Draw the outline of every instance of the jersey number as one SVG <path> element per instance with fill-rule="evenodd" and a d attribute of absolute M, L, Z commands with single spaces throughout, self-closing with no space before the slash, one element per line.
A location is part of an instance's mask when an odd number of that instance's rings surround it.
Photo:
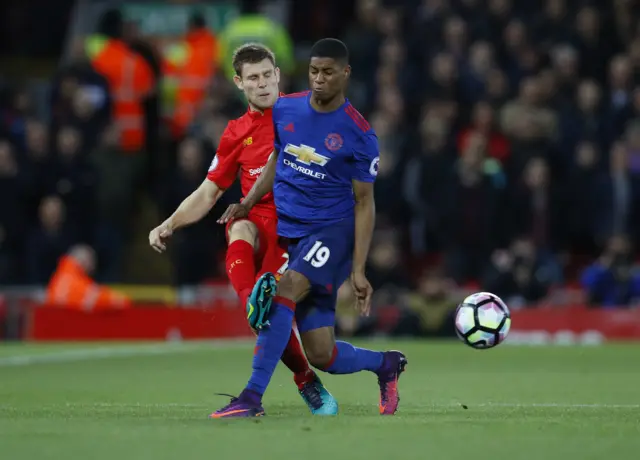
<path fill-rule="evenodd" d="M 304 257 L 303 260 L 311 263 L 312 266 L 318 268 L 324 266 L 328 260 L 330 256 L 330 249 L 323 245 L 322 241 L 316 241 L 314 245 Z"/>
<path fill-rule="evenodd" d="M 289 259 L 289 255 L 288 253 L 284 253 L 282 256 L 285 260 L 285 262 L 283 264 L 277 271 L 278 274 L 283 275 L 287 269 L 288 267 Z"/>

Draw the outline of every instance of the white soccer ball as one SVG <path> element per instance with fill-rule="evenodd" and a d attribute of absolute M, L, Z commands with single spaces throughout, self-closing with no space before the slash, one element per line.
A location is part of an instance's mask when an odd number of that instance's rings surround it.
<path fill-rule="evenodd" d="M 504 341 L 509 331 L 511 323 L 510 313 L 506 304 L 497 295 L 487 292 L 479 292 L 466 297 L 457 308 L 455 318 L 455 331 L 459 338 L 466 344 L 476 349 L 486 349 L 494 347 Z"/>

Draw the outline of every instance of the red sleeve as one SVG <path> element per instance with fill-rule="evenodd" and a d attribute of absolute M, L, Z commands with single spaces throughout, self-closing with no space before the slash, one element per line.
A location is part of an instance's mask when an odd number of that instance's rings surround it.
<path fill-rule="evenodd" d="M 219 145 L 208 172 L 207 179 L 213 182 L 222 189 L 226 189 L 230 187 L 236 179 L 239 171 L 240 165 L 237 159 L 237 153 L 239 150 L 235 148 L 236 140 L 228 124 L 220 139 Z"/>

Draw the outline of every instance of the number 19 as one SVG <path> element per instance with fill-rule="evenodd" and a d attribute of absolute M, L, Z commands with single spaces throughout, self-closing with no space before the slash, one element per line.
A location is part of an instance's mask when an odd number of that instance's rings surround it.
<path fill-rule="evenodd" d="M 323 242 L 318 240 L 303 258 L 304 261 L 310 262 L 312 266 L 318 268 L 324 266 L 329 259 L 330 255 L 330 250 L 327 246 L 323 246 Z"/>

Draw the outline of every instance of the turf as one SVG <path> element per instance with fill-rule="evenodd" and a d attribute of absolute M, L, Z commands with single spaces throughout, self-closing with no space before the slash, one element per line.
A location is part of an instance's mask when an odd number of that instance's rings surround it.
<path fill-rule="evenodd" d="M 251 346 L 243 345 L 192 344 L 187 346 L 153 345 L 104 345 L 0 346 L 0 457 L 14 460 L 31 459 L 159 460 L 166 459 L 302 459 L 307 460 L 446 459 L 637 459 L 640 451 L 640 346 L 631 344 L 600 347 L 501 347 L 488 351 L 475 351 L 457 343 L 411 342 L 390 343 L 372 342 L 370 347 L 403 349 L 410 363 L 400 382 L 402 396 L 401 411 L 394 417 L 377 416 L 377 386 L 373 374 L 322 377 L 341 404 L 341 415 L 336 418 L 314 418 L 308 413 L 284 368 L 279 368 L 264 401 L 268 416 L 257 420 L 209 421 L 206 415 L 228 402 L 213 392 L 238 392 L 247 380 Z M 83 355 L 91 347 L 95 357 Z M 121 355 L 108 357 L 114 349 Z"/>

